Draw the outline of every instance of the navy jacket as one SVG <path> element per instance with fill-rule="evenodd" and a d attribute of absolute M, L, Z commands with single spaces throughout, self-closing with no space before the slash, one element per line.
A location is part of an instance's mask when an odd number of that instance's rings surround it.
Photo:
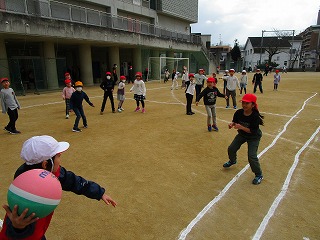
<path fill-rule="evenodd" d="M 81 91 L 75 91 L 72 95 L 70 99 L 70 109 L 77 108 L 81 108 L 82 106 L 83 99 L 91 106 L 93 106 L 93 104 L 94 103 L 90 102 L 89 98 L 85 92 Z"/>

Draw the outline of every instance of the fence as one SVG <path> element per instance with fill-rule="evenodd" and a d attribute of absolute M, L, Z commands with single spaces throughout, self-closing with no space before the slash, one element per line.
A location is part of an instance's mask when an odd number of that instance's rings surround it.
<path fill-rule="evenodd" d="M 171 31 L 170 29 L 162 28 L 155 25 L 134 19 L 114 15 L 104 12 L 88 8 L 55 1 L 33 0 L 0 0 L 0 11 L 11 13 L 33 16 L 58 20 L 67 21 L 90 25 L 136 33 L 153 36 L 165 39 L 175 40 L 200 45 L 201 41 L 200 36 L 191 34 L 187 34 L 180 32 Z M 149 7 L 149 1 L 141 0 L 121 0 L 132 4 L 140 5 L 144 7 Z"/>

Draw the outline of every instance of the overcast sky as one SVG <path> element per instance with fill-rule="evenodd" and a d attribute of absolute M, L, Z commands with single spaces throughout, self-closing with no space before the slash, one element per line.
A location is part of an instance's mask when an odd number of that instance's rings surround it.
<path fill-rule="evenodd" d="M 320 5 L 320 0 L 233 0 L 199 0 L 199 6 L 198 23 L 191 25 L 192 33 L 211 34 L 211 45 L 217 45 L 221 40 L 224 45 L 234 45 L 234 40 L 238 39 L 240 45 L 244 45 L 248 37 L 260 37 L 262 34 L 262 30 L 295 30 L 297 35 L 309 26 L 317 24 L 317 18 Z M 264 36 L 270 36 L 271 33 L 265 33 Z"/>

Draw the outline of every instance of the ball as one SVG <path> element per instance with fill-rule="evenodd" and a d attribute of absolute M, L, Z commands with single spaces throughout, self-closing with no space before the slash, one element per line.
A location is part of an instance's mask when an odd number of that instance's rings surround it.
<path fill-rule="evenodd" d="M 50 172 L 43 169 L 32 169 L 21 174 L 12 182 L 9 188 L 7 196 L 8 203 L 11 210 L 12 210 L 16 204 L 18 207 L 18 212 L 19 216 L 27 207 L 29 209 L 26 216 L 28 216 L 33 213 L 35 213 L 35 216 L 41 218 L 45 217 L 54 211 L 54 210 L 60 202 L 62 194 L 62 188 L 60 183 L 58 179 Z"/>

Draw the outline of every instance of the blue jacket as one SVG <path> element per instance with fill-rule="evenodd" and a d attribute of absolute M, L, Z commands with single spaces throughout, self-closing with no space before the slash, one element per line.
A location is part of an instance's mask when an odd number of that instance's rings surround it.
<path fill-rule="evenodd" d="M 81 108 L 82 106 L 83 99 L 91 106 L 93 106 L 93 104 L 94 103 L 90 102 L 89 98 L 85 92 L 81 91 L 75 91 L 72 95 L 70 99 L 70 109 L 77 108 Z"/>

